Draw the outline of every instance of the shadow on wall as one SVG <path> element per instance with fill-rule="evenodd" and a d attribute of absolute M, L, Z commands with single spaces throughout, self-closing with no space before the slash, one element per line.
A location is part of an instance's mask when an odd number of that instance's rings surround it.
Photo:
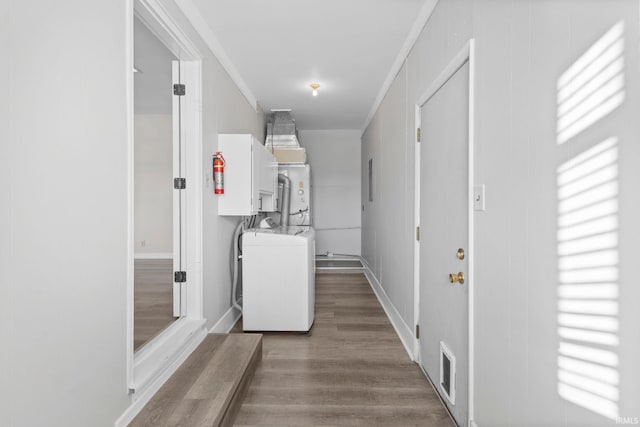
<path fill-rule="evenodd" d="M 558 270 L 558 393 L 564 399 L 610 419 L 619 417 L 619 372 L 618 265 L 619 261 L 618 244 L 618 139 L 615 134 L 559 165 L 557 172 L 558 220 L 557 238 Z M 620 21 L 590 47 L 558 80 L 557 93 L 557 144 L 564 144 L 616 109 L 624 100 L 624 24 Z"/>

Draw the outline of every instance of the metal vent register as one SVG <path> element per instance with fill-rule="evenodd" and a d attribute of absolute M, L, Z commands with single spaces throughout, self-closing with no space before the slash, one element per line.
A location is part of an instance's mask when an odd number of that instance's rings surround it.
<path fill-rule="evenodd" d="M 440 388 L 449 402 L 455 405 L 455 356 L 441 340 L 440 345 L 440 381 L 439 379 Z"/>
<path fill-rule="evenodd" d="M 316 269 L 321 270 L 339 270 L 340 272 L 344 272 L 344 270 L 362 270 L 364 269 L 363 265 L 361 261 L 358 257 L 347 257 L 335 256 L 331 257 L 323 255 L 316 257 Z"/>

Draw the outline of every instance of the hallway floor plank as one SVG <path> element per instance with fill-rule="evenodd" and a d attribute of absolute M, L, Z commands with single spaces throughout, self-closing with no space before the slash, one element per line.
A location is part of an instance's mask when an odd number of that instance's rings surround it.
<path fill-rule="evenodd" d="M 310 335 L 286 333 L 265 333 L 263 337 L 263 361 L 257 369 L 245 400 L 236 419 L 236 426 L 447 426 L 454 425 L 431 386 L 416 364 L 411 362 L 393 328 L 363 274 L 316 274 L 316 318 Z M 240 323 L 235 327 L 235 332 L 242 332 Z"/>

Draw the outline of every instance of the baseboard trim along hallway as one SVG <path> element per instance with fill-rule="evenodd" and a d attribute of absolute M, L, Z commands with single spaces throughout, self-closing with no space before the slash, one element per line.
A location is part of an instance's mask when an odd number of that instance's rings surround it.
<path fill-rule="evenodd" d="M 386 293 L 364 258 L 363 257 L 362 262 L 364 269 L 364 273 L 374 293 L 378 299 L 411 360 L 415 362 L 415 356 L 412 350 L 414 337 L 413 336 L 412 328 L 406 324 Z"/>
<path fill-rule="evenodd" d="M 217 323 L 213 325 L 209 331 L 209 333 L 229 333 L 233 328 L 240 318 L 242 314 L 239 310 L 232 306 L 221 318 Z"/>

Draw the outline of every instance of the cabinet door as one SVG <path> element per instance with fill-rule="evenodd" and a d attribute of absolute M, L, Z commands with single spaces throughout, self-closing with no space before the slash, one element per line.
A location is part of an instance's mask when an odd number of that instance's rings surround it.
<path fill-rule="evenodd" d="M 271 152 L 250 134 L 220 134 L 218 149 L 225 159 L 224 186 L 224 194 L 218 196 L 218 215 L 239 216 L 250 216 L 262 211 L 274 211 L 277 192 L 277 164 Z"/>
<path fill-rule="evenodd" d="M 277 185 L 277 163 L 275 158 L 267 148 L 254 139 L 254 149 L 253 153 L 254 163 L 255 184 L 258 195 L 257 210 L 265 212 L 271 212 L 276 210 Z"/>
<path fill-rule="evenodd" d="M 254 195 L 252 156 L 252 142 L 251 135 L 235 134 L 220 134 L 218 149 L 222 154 L 225 159 L 224 182 L 224 194 L 217 196 L 218 202 L 218 211 L 219 215 L 237 216 L 248 216 L 256 213 L 253 201 L 258 199 Z"/>

